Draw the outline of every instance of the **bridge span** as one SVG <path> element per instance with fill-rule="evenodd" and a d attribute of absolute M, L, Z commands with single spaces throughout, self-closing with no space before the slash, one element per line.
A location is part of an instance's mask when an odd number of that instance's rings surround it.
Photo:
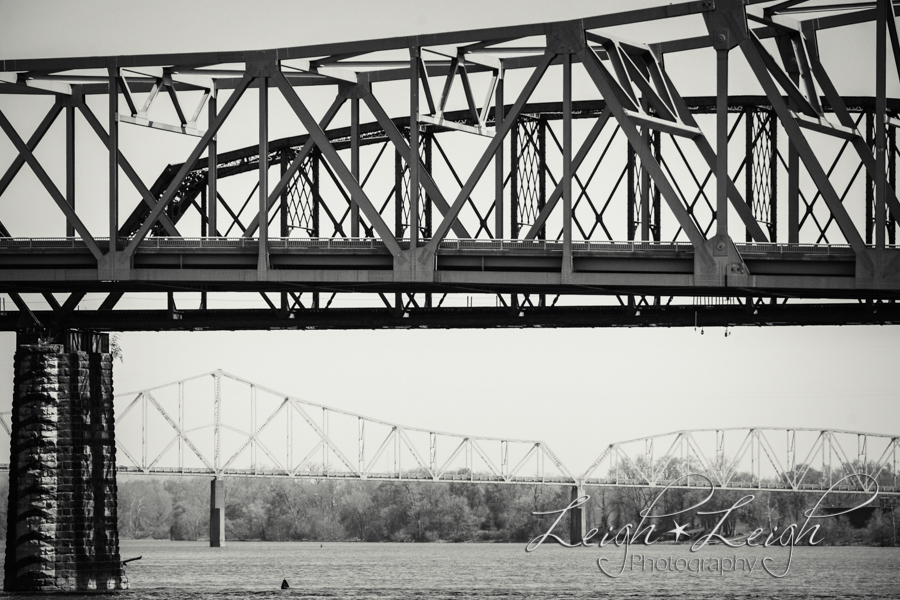
<path fill-rule="evenodd" d="M 900 204 L 895 194 L 899 100 L 886 96 L 887 48 L 895 46 L 893 8 L 826 7 L 816 19 L 816 3 L 759 7 L 695 1 L 562 22 L 250 52 L 0 61 L 0 126 L 14 150 L 0 184 L 0 329 L 170 330 L 177 329 L 622 326 L 795 325 L 899 322 L 900 250 L 895 243 Z M 884 42 L 866 65 L 874 68 L 871 95 L 842 95 L 839 88 L 854 61 L 828 63 L 821 51 L 840 33 L 873 30 Z M 660 21 L 704 26 L 710 35 L 681 39 L 653 39 L 640 25 Z M 716 55 L 718 70 L 692 78 L 679 58 Z M 76 159 L 75 121 L 106 151 Z M 151 173 L 137 171 L 127 157 L 151 152 L 168 167 Z M 22 105 L 45 116 L 30 134 L 16 125 Z M 753 74 L 748 81 L 728 80 L 731 49 Z M 63 126 L 66 143 L 55 153 L 36 153 Z M 257 104 L 251 123 L 236 109 L 249 99 Z M 609 31 L 630 25 L 635 39 Z M 234 130 L 255 132 L 252 146 Z M 108 169 L 87 166 L 99 157 Z M 5 107 L 17 95 L 30 100 Z"/>
<path fill-rule="evenodd" d="M 120 589 L 127 586 L 118 553 L 115 499 L 116 446 L 108 331 L 172 330 L 774 325 L 898 323 L 900 201 L 895 191 L 900 102 L 886 91 L 899 81 L 887 58 L 900 56 L 894 3 L 758 2 L 694 0 L 565 21 L 262 50 L 69 58 L 0 59 L 0 159 L 9 163 L 0 180 L 0 330 L 17 332 L 10 465 L 10 540 L 7 545 L 4 590 L 13 591 Z M 453 447 L 439 433 L 390 425 L 375 454 L 363 454 L 364 435 L 343 446 L 315 420 L 307 404 L 287 397 L 276 415 L 320 429 L 312 444 L 348 477 L 407 476 L 400 461 L 435 481 L 451 476 L 455 459 L 471 460 L 464 474 L 511 483 L 526 472 L 513 457 L 543 465 L 527 475 L 544 484 L 659 485 L 673 476 L 654 459 L 624 461 L 625 445 L 612 445 L 601 457 L 617 466 L 574 479 L 542 442 L 465 438 Z M 752 457 L 749 479 L 720 461 L 705 463 L 695 446 L 700 432 L 679 432 L 665 465 L 707 468 L 721 487 L 775 483 L 793 492 L 840 474 L 829 457 L 842 456 L 838 432 L 820 432 L 819 451 L 825 462 L 818 478 L 792 454 L 807 431 L 784 432 L 789 454 L 774 462 L 770 431 L 753 429 L 732 456 Z M 296 477 L 311 463 L 296 463 L 291 434 L 270 458 L 252 426 L 245 447 L 265 453 L 272 469 Z M 227 435 L 248 436 L 246 425 L 223 429 L 215 413 L 215 451 L 190 452 L 212 476 L 226 474 L 218 443 Z M 885 443 L 896 457 L 896 439 L 855 434 L 858 467 L 869 473 L 869 442 Z M 866 36 L 875 41 L 873 56 L 847 55 L 844 35 Z M 139 450 L 122 450 L 142 472 L 163 467 L 145 457 L 150 440 Z M 176 428 L 175 447 L 199 446 L 195 433 Z M 868 77 L 863 96 L 844 93 L 861 73 Z M 396 469 L 369 464 L 393 448 Z M 149 415 L 158 391 L 134 400 Z M 543 481 L 548 461 L 563 481 Z M 886 477 L 888 463 L 881 457 L 872 472 Z M 764 455 L 775 473 L 764 478 Z M 167 410 L 163 422 L 183 425 Z M 475 470 L 482 458 L 493 468 Z"/>

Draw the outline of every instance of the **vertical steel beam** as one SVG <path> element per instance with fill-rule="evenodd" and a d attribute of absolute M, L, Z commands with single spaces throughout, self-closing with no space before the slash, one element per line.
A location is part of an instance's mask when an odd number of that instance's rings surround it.
<path fill-rule="evenodd" d="M 434 432 L 429 432 L 429 468 L 433 476 L 436 476 L 437 472 L 437 453 L 436 446 L 437 434 Z"/>
<path fill-rule="evenodd" d="M 254 474 L 257 472 L 257 441 L 256 437 L 257 431 L 257 391 L 255 385 L 251 384 L 250 387 L 250 430 L 252 435 L 250 448 L 251 452 L 251 469 Z"/>
<path fill-rule="evenodd" d="M 147 405 L 148 403 L 146 394 L 141 393 L 142 409 L 142 453 L 141 468 L 146 471 L 147 467 L 147 442 L 148 430 Z"/>
<path fill-rule="evenodd" d="M 280 195 L 280 203 L 279 216 L 280 228 L 279 235 L 284 238 L 289 236 L 288 219 L 289 187 L 285 186 Z M 290 161 L 287 149 L 282 149 L 279 153 L 280 177 L 284 177 L 287 171 Z"/>
<path fill-rule="evenodd" d="M 756 159 L 754 152 L 754 123 L 755 107 L 751 106 L 745 106 L 743 110 L 743 117 L 745 121 L 745 200 L 752 213 L 754 205 L 754 170 Z M 746 241 L 751 243 L 752 239 L 749 229 L 746 229 Z"/>
<path fill-rule="evenodd" d="M 648 170 L 642 166 L 640 176 L 640 214 L 641 240 L 645 241 L 649 240 L 650 228 L 650 178 Z M 641 128 L 644 141 L 647 146 L 651 148 L 653 131 L 646 126 Z M 645 96 L 641 100 L 642 110 L 649 113 L 649 103 Z"/>
<path fill-rule="evenodd" d="M 178 449 L 178 465 L 179 471 L 183 472 L 184 467 L 183 456 L 183 445 L 184 441 L 183 434 L 185 430 L 184 423 L 184 382 L 178 382 L 178 426 L 179 430 Z"/>
<path fill-rule="evenodd" d="M 286 465 L 285 465 L 289 475 L 293 475 L 293 422 L 293 407 L 291 402 L 288 398 L 284 398 L 287 403 L 286 410 Z"/>
<path fill-rule="evenodd" d="M 886 0 L 877 0 L 876 35 L 876 49 L 875 122 L 876 126 L 875 141 L 876 174 L 875 187 L 875 245 L 877 251 L 883 251 L 885 243 L 886 215 L 886 138 L 885 134 L 886 102 L 886 33 L 888 13 L 890 9 L 890 18 L 893 18 L 893 9 Z"/>
<path fill-rule="evenodd" d="M 787 453 L 786 468 L 788 472 L 792 474 L 791 476 L 794 477 L 793 472 L 795 468 L 796 458 L 796 434 L 795 430 L 787 430 Z"/>
<path fill-rule="evenodd" d="M 634 241 L 636 233 L 638 220 L 638 209 L 639 205 L 637 201 L 636 186 L 637 182 L 636 177 L 637 155 L 632 145 L 627 143 L 626 148 L 627 155 L 626 160 L 627 178 L 627 209 L 626 213 L 627 223 L 627 241 Z"/>
<path fill-rule="evenodd" d="M 359 129 L 359 98 L 355 96 L 351 98 L 351 124 L 350 143 L 351 165 L 351 175 L 358 181 L 360 181 Z M 359 206 L 357 200 L 351 190 L 351 198 L 350 217 L 351 221 L 350 232 L 350 236 L 354 238 L 359 237 Z"/>
<path fill-rule="evenodd" d="M 876 174 L 866 170 L 865 205 L 865 239 L 867 244 L 872 244 L 873 240 L 875 213 L 875 180 Z M 875 153 L 875 129 L 874 112 L 866 110 L 865 115 L 866 141 L 867 149 L 870 152 Z"/>
<path fill-rule="evenodd" d="M 409 154 L 407 165 L 409 172 L 409 209 L 410 249 L 414 251 L 418 245 L 419 227 L 419 166 L 420 162 L 419 149 L 418 115 L 419 105 L 420 66 L 419 55 L 421 50 L 417 47 L 410 47 L 410 101 L 409 124 Z M 416 261 L 410 261 L 410 268 L 414 268 Z"/>
<path fill-rule="evenodd" d="M 770 125 L 769 135 L 770 149 L 769 153 L 770 169 L 769 178 L 770 176 L 770 215 L 769 238 L 772 243 L 777 242 L 778 208 L 778 181 L 777 177 L 778 171 L 778 147 L 777 143 L 778 137 L 778 130 L 777 126 L 778 120 L 773 109 L 768 112 L 769 127 Z"/>
<path fill-rule="evenodd" d="M 546 175 L 547 171 L 546 156 L 546 130 L 548 126 L 547 120 L 543 117 L 538 120 L 538 160 L 537 162 L 539 187 L 537 201 L 537 210 L 534 216 L 539 215 L 546 202 Z M 546 225 L 539 230 L 538 239 L 546 239 Z"/>
<path fill-rule="evenodd" d="M 400 479 L 400 433 L 397 429 L 397 425 L 394 425 L 394 429 L 391 433 L 391 437 L 393 437 L 394 447 L 392 448 L 394 457 L 394 472 L 397 476 L 397 479 Z"/>
<path fill-rule="evenodd" d="M 728 201 L 727 197 L 728 183 L 728 110 L 728 64 L 729 52 L 728 48 L 718 48 L 717 53 L 717 95 L 716 118 L 717 123 L 716 168 L 716 233 L 720 236 L 728 236 Z"/>
<path fill-rule="evenodd" d="M 896 157 L 897 153 L 896 134 L 896 127 L 888 127 L 888 139 L 887 143 L 888 147 L 888 182 L 892 189 L 896 190 Z M 887 243 L 892 245 L 896 243 L 896 233 L 897 219 L 891 214 L 888 223 L 888 238 Z"/>
<path fill-rule="evenodd" d="M 265 278 L 267 274 L 269 261 L 268 250 L 268 153 L 268 77 L 262 76 L 257 79 L 259 87 L 259 147 L 258 151 L 259 163 L 259 184 L 258 189 L 259 217 L 258 242 L 259 246 L 257 271 L 260 278 Z"/>
<path fill-rule="evenodd" d="M 206 187 L 200 190 L 201 201 L 200 206 L 201 217 L 200 222 L 200 233 L 201 237 L 208 237 L 208 227 L 207 218 L 208 212 Z"/>
<path fill-rule="evenodd" d="M 70 207 L 74 210 L 75 204 L 75 106 L 70 104 L 66 106 L 66 200 Z M 67 218 L 66 223 L 66 237 L 75 237 L 75 230 L 74 225 Z"/>
<path fill-rule="evenodd" d="M 328 443 L 322 443 L 322 466 L 323 472 L 327 473 L 329 469 L 328 456 Z M 328 410 L 324 407 L 322 408 L 323 416 L 322 414 L 323 425 L 322 429 L 326 438 L 329 436 L 329 419 Z"/>
<path fill-rule="evenodd" d="M 220 410 L 221 388 L 220 381 L 221 377 L 219 372 L 213 373 L 214 383 L 214 468 L 216 476 L 218 477 L 220 464 Z"/>
<path fill-rule="evenodd" d="M 563 199 L 563 254 L 562 273 L 569 273 L 573 272 L 572 237 L 572 180 L 574 175 L 572 167 L 572 56 L 569 52 L 563 55 Z"/>
<path fill-rule="evenodd" d="M 321 151 L 317 148 L 313 148 L 309 156 L 309 174 L 312 184 L 310 192 L 312 200 L 312 237 L 318 237 L 321 235 L 320 228 L 320 206 L 321 202 L 320 185 L 320 169 Z"/>
<path fill-rule="evenodd" d="M 800 166 L 799 153 L 793 143 L 789 138 L 788 159 L 788 243 L 799 243 L 799 176 Z"/>
<path fill-rule="evenodd" d="M 495 239 L 503 239 L 504 235 L 504 158 L 503 145 L 499 144 L 495 156 Z M 504 120 L 504 99 L 503 95 L 504 87 L 504 70 L 501 65 L 498 71 L 495 93 L 495 129 Z"/>
<path fill-rule="evenodd" d="M 217 208 L 218 204 L 217 189 L 217 137 L 213 136 L 208 145 L 207 173 L 208 205 L 208 212 L 207 216 L 208 230 L 210 236 L 214 237 L 218 237 L 217 224 Z M 217 95 L 215 85 L 213 85 L 208 101 L 208 127 L 212 128 L 216 120 L 217 104 Z"/>
<path fill-rule="evenodd" d="M 108 67 L 108 112 L 109 146 L 108 150 L 109 162 L 109 209 L 108 213 L 109 221 L 109 252 L 116 252 L 118 243 L 118 150 L 119 146 L 118 135 L 118 83 L 119 69 L 115 67 Z"/>
<path fill-rule="evenodd" d="M 403 220 L 404 200 L 403 196 L 404 180 L 404 165 L 398 150 L 394 151 L 394 163 L 395 167 L 394 171 L 395 179 L 394 191 L 395 207 L 395 230 L 394 234 L 397 239 L 402 239 L 404 236 L 404 225 Z"/>
<path fill-rule="evenodd" d="M 428 176 L 431 177 L 433 172 L 432 165 L 433 138 L 434 132 L 430 130 L 423 132 L 422 139 L 423 165 Z M 426 191 L 424 198 L 424 205 L 423 216 L 425 221 L 422 227 L 424 238 L 430 238 L 432 234 L 433 201 L 430 194 Z"/>
<path fill-rule="evenodd" d="M 867 436 L 864 434 L 857 434 L 858 449 L 857 460 L 858 463 L 856 471 L 857 473 L 868 474 L 867 461 Z"/>
<path fill-rule="evenodd" d="M 661 214 L 660 210 L 661 196 L 659 186 L 652 185 L 653 193 L 652 203 L 653 219 L 653 240 L 657 241 L 661 241 Z M 658 164 L 663 164 L 662 157 L 661 143 L 662 137 L 658 130 L 653 133 L 653 144 L 654 158 Z"/>
<path fill-rule="evenodd" d="M 363 479 L 365 477 L 365 451 L 364 426 L 365 422 L 363 418 L 359 416 L 358 421 L 358 470 Z"/>
<path fill-rule="evenodd" d="M 516 239 L 519 237 L 518 216 L 519 193 L 518 192 L 519 179 L 518 175 L 519 165 L 519 155 L 518 148 L 522 125 L 521 119 L 517 118 L 512 127 L 513 131 L 509 138 L 510 144 L 510 239 Z"/>

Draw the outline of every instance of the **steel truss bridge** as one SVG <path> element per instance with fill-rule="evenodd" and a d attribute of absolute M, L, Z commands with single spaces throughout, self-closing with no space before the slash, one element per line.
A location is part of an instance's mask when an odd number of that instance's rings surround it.
<path fill-rule="evenodd" d="M 579 489 L 606 487 L 708 489 L 711 481 L 715 489 L 822 493 L 833 487 L 835 492 L 873 493 L 877 481 L 880 496 L 900 497 L 900 436 L 829 429 L 766 427 L 685 430 L 608 444 L 584 472 L 575 476 L 544 441 L 470 435 L 405 426 L 301 399 L 219 370 L 143 390 L 116 395 L 117 473 L 132 475 L 287 478 L 299 480 L 349 480 L 569 486 Z M 9 412 L 0 414 L 0 430 L 10 435 Z"/>
<path fill-rule="evenodd" d="M 900 250 L 895 244 L 900 209 L 896 189 L 898 99 L 887 97 L 888 55 L 900 56 L 894 4 L 884 0 L 829 6 L 819 1 L 700 0 L 560 22 L 256 51 L 0 61 L 0 119 L 9 165 L 0 178 L 0 293 L 0 329 L 13 330 L 103 329 L 107 330 L 830 324 L 899 322 Z M 875 40 L 875 55 L 822 61 L 844 33 L 857 31 Z M 861 65 L 873 70 L 871 95 L 843 96 L 836 84 Z M 748 65 L 755 96 L 731 94 L 729 56 Z M 665 21 L 676 39 L 650 39 L 641 25 Z M 707 96 L 682 95 L 685 78 L 708 90 Z M 144 173 L 135 166 L 156 161 L 169 167 Z"/>
<path fill-rule="evenodd" d="M 617 487 L 708 489 L 709 483 L 698 475 L 707 476 L 717 489 L 822 493 L 837 483 L 834 491 L 871 493 L 877 480 L 880 495 L 900 496 L 900 436 L 837 430 L 774 427 L 688 430 L 609 444 L 583 473 L 574 475 L 544 441 L 479 436 L 408 427 L 297 398 L 219 370 L 148 389 L 116 396 L 118 467 L 119 474 L 227 477 L 273 477 L 303 480 L 365 480 L 372 481 L 486 483 L 567 486 L 578 488 Z M 9 428 L 3 414 L 0 423 L 8 435 Z"/>

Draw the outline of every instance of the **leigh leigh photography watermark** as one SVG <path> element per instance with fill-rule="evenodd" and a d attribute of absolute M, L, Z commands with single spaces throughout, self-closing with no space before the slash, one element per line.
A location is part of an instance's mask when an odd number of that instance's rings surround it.
<path fill-rule="evenodd" d="M 615 532 L 611 530 L 601 534 L 597 528 L 590 529 L 579 543 L 571 544 L 552 532 L 568 513 L 589 501 L 589 495 L 579 496 L 563 509 L 550 511 L 534 512 L 533 515 L 558 515 L 547 530 L 530 541 L 526 547 L 526 552 L 536 551 L 547 539 L 566 547 L 604 547 L 610 545 L 624 549 L 620 562 L 601 557 L 597 559 L 597 567 L 606 577 L 617 578 L 628 572 L 682 572 L 694 576 L 736 573 L 751 574 L 760 568 L 773 577 L 779 578 L 787 576 L 792 564 L 795 546 L 805 541 L 810 545 L 818 545 L 825 539 L 820 533 L 821 525 L 810 523 L 815 520 L 836 517 L 868 505 L 878 496 L 878 485 L 874 478 L 865 474 L 850 474 L 836 482 L 821 496 L 813 507 L 804 511 L 805 521 L 800 525 L 793 523 L 780 529 L 775 526 L 770 532 L 758 527 L 747 535 L 729 539 L 722 534 L 723 524 L 737 510 L 753 502 L 755 495 L 745 495 L 725 509 L 704 511 L 700 509 L 712 499 L 715 493 L 715 487 L 709 478 L 701 474 L 690 474 L 673 481 L 659 492 L 647 508 L 640 512 L 641 519 L 637 525 L 629 523 Z M 756 547 L 769 548 L 774 546 L 789 547 L 785 565 L 779 567 L 772 556 L 755 557 L 739 556 L 738 549 L 732 557 L 705 557 L 701 554 L 684 556 L 652 557 L 632 550 L 633 545 L 650 546 L 659 542 L 663 534 L 673 534 L 676 544 L 682 536 L 687 536 L 686 526 L 674 519 L 675 529 L 657 532 L 656 524 L 647 522 L 654 519 L 685 517 L 693 510 L 698 515 L 719 515 L 714 526 L 694 541 L 689 548 L 690 553 L 700 553 L 707 545 L 720 543 L 735 549 Z M 667 491 L 689 477 L 705 480 L 708 485 L 708 494 L 699 502 L 687 508 L 667 513 L 654 513 L 654 508 Z M 848 479 L 871 482 L 873 491 L 859 504 L 839 512 L 826 514 L 817 513 L 826 497 Z"/>

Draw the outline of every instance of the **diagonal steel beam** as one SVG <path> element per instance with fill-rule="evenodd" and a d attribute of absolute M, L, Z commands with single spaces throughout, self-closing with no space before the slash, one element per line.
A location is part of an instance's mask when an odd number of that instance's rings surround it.
<path fill-rule="evenodd" d="M 157 201 L 150 192 L 120 150 L 117 150 L 118 163 L 120 167 L 140 194 L 144 202 L 152 209 L 156 205 Z M 110 145 L 109 135 L 103 128 L 86 102 L 81 101 L 78 106 L 83 115 L 98 137 L 108 150 Z M 166 214 L 162 212 L 159 221 L 170 236 L 181 237 L 174 224 Z"/>
<path fill-rule="evenodd" d="M 287 169 L 277 184 L 270 192 L 267 204 L 267 213 L 275 204 L 284 190 L 301 167 L 303 162 L 315 145 L 313 138 L 309 137 Z M 321 120 L 319 125 L 323 130 L 327 128 L 347 99 L 345 95 L 339 93 Z M 243 237 L 251 237 L 257 230 L 259 226 L 259 213 L 257 212 L 244 230 Z"/>
<path fill-rule="evenodd" d="M 766 51 L 756 37 L 752 35 L 738 45 L 759 82 L 762 86 L 782 125 L 807 168 L 810 175 L 823 196 L 843 235 L 853 249 L 865 269 L 872 272 L 874 265 L 864 242 L 805 137 L 777 88 L 773 79 L 761 57 Z"/>
<path fill-rule="evenodd" d="M 843 99 L 838 92 L 821 62 L 817 47 L 817 40 L 806 38 L 808 54 L 810 61 L 810 66 L 838 120 L 843 126 L 857 131 L 856 124 L 846 107 Z M 862 135 L 857 132 L 850 140 L 869 174 L 873 179 L 878 177 L 877 165 L 871 151 Z M 897 197 L 896 191 L 891 184 L 885 180 L 886 196 L 886 203 L 894 219 L 900 221 L 900 202 Z"/>
<path fill-rule="evenodd" d="M 760 242 L 766 242 L 770 240 L 755 218 L 746 202 L 730 177 L 726 177 L 727 196 L 733 208 L 750 234 L 753 241 Z M 700 128 L 684 100 L 678 92 L 665 69 L 658 65 L 660 73 L 670 94 L 680 119 L 687 125 Z M 698 149 L 712 172 L 714 172 L 717 161 L 717 156 L 705 134 L 701 134 L 693 140 Z"/>
<path fill-rule="evenodd" d="M 144 396 L 152 403 L 167 422 L 174 430 L 178 436 L 182 438 L 186 444 L 204 464 L 208 469 L 213 469 L 212 465 L 193 443 L 182 429 L 168 414 L 151 393 L 144 392 Z"/>
<path fill-rule="evenodd" d="M 61 306 L 54 312 L 53 319 L 53 326 L 58 327 L 63 323 L 66 318 L 77 306 L 87 293 L 83 292 L 72 292 L 62 306 Z"/>
<path fill-rule="evenodd" d="M 29 139 L 26 145 L 32 153 L 36 148 L 63 108 L 63 104 L 58 100 L 52 106 Z M 2 195 L 26 162 L 24 155 L 18 154 L 0 180 L 0 197 Z"/>
<path fill-rule="evenodd" d="M 612 114 L 609 108 L 605 108 L 590 130 L 577 153 L 572 160 L 571 170 L 574 174 L 578 169 L 590 151 Z M 541 230 L 563 194 L 563 181 L 560 181 L 557 185 L 537 216 L 533 225 L 523 239 L 534 239 Z"/>
<path fill-rule="evenodd" d="M 699 256 L 705 257 L 710 264 L 714 261 L 705 247 L 705 238 L 688 212 L 655 158 L 651 149 L 645 142 L 642 136 L 614 92 L 610 76 L 592 49 L 586 48 L 579 52 L 579 59 L 600 92 L 629 142 L 641 158 L 641 164 L 646 168 L 679 224 L 685 232 Z"/>
<path fill-rule="evenodd" d="M 0 126 L 31 168 L 67 219 L 81 236 L 85 244 L 98 261 L 102 258 L 103 254 L 88 230 L 58 189 L 35 156 L 15 130 L 4 114 L 0 110 Z"/>
<path fill-rule="evenodd" d="M 40 329 L 44 329 L 44 326 L 27 304 L 17 292 L 7 292 L 7 294 L 16 306 L 20 313 L 22 313 L 22 318 L 26 317 L 31 320 L 36 327 Z"/>
<path fill-rule="evenodd" d="M 338 155 L 328 138 L 316 122 L 283 74 L 276 70 L 273 74 L 272 78 L 288 103 L 321 151 L 323 156 L 331 165 L 344 185 L 351 193 L 387 248 L 394 257 L 399 256 L 402 252 L 399 244 L 391 231 L 347 167 Z"/>
<path fill-rule="evenodd" d="M 253 79 L 250 74 L 245 74 L 239 82 L 226 103 L 215 119 L 175 176 L 163 196 L 153 209 L 124 251 L 125 257 L 130 258 L 148 233 L 153 224 L 173 198 L 188 172 L 192 169 L 194 164 L 209 144 L 246 90 Z"/>
<path fill-rule="evenodd" d="M 450 209 L 434 232 L 432 237 L 419 259 L 423 264 L 428 262 L 435 253 L 439 244 L 446 236 L 451 224 L 458 218 L 459 213 L 490 162 L 518 117 L 522 109 L 556 55 L 551 52 L 546 52 L 535 68 L 512 108 L 502 123 L 497 128 L 494 136 L 488 145 Z"/>
<path fill-rule="evenodd" d="M 409 164 L 410 149 L 409 144 L 373 94 L 371 92 L 362 97 L 364 101 L 395 147 L 398 153 L 405 162 Z M 434 205 L 442 214 L 446 214 L 450 208 L 440 189 L 436 184 L 419 157 L 419 175 L 420 181 Z M 460 221 L 456 219 L 451 227 L 459 238 L 467 239 L 471 237 Z"/>

